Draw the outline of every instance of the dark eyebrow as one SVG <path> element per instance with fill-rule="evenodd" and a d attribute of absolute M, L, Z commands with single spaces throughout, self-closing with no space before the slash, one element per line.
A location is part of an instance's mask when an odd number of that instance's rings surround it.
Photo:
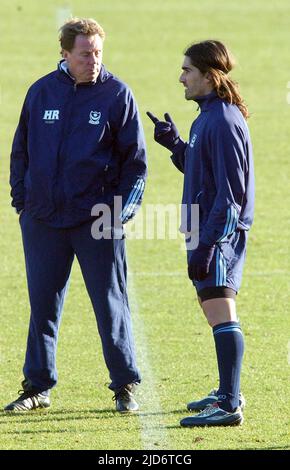
<path fill-rule="evenodd" d="M 189 69 L 191 72 L 192 69 L 190 67 L 182 66 L 182 70 L 188 71 Z"/>

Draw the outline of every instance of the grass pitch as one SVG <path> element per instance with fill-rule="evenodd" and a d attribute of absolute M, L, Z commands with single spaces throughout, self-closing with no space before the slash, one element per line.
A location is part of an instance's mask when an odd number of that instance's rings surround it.
<path fill-rule="evenodd" d="M 290 6 L 288 0 L 273 1 L 251 0 L 241 2 L 205 0 L 201 2 L 193 0 L 148 0 L 144 2 L 108 0 L 104 2 L 71 0 L 67 8 L 62 1 L 39 2 L 35 0 L 1 0 L 1 76 L 0 80 L 1 116 L 1 224 L 0 228 L 1 276 L 0 294 L 1 318 L 1 379 L 0 388 L 1 406 L 14 399 L 22 377 L 21 372 L 26 343 L 29 309 L 18 219 L 10 207 L 8 177 L 11 142 L 27 87 L 38 78 L 54 69 L 58 58 L 57 25 L 71 10 L 74 15 L 97 18 L 107 32 L 103 63 L 131 86 L 140 106 L 148 144 L 150 171 L 144 204 L 179 204 L 183 178 L 170 163 L 167 152 L 152 141 L 152 125 L 144 113 L 149 109 L 158 116 L 167 111 L 174 119 L 182 135 L 186 138 L 192 121 L 197 114 L 195 104 L 184 100 L 182 87 L 178 82 L 184 49 L 190 42 L 210 38 L 221 39 L 231 48 L 238 61 L 233 77 L 238 80 L 252 115 L 249 122 L 254 147 L 257 193 L 255 224 L 250 233 L 248 255 L 242 288 L 238 300 L 238 309 L 246 340 L 246 352 L 242 377 L 242 388 L 247 400 L 244 425 L 237 428 L 181 429 L 178 421 L 186 415 L 185 404 L 195 397 L 201 396 L 217 384 L 217 373 L 212 335 L 199 309 L 191 284 L 186 278 L 185 253 L 180 248 L 181 240 L 132 240 L 128 242 L 130 271 L 129 281 L 136 342 L 143 383 L 138 394 L 141 412 L 133 416 L 118 416 L 106 386 L 108 375 L 104 365 L 94 318 L 77 263 L 74 267 L 60 331 L 58 355 L 59 384 L 53 392 L 51 410 L 16 416 L 0 415 L 0 449 L 289 449 L 289 386 L 290 362 L 289 281 L 289 203 L 289 160 L 290 84 L 289 26 Z"/>

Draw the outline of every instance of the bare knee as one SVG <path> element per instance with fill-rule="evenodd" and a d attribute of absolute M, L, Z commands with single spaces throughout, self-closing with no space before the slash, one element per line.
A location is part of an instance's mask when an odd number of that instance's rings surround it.
<path fill-rule="evenodd" d="M 220 321 L 219 322 L 216 315 L 207 314 L 204 312 L 206 319 L 210 327 L 212 328 L 218 324 L 223 322 Z"/>
<path fill-rule="evenodd" d="M 205 300 L 201 305 L 209 325 L 213 328 L 215 326 L 219 324 L 224 323 L 231 321 L 237 321 L 236 308 L 235 300 L 231 298 L 218 298 L 214 299 Z"/>

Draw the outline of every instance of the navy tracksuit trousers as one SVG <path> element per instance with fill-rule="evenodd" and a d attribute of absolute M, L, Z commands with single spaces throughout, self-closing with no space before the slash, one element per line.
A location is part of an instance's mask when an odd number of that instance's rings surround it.
<path fill-rule="evenodd" d="M 110 374 L 111 383 L 108 387 L 113 390 L 132 382 L 140 382 L 140 376 L 136 365 L 126 285 L 126 260 L 124 239 L 105 239 L 95 240 L 91 234 L 92 221 L 74 228 L 62 229 L 50 227 L 32 217 L 25 210 L 20 217 L 20 222 L 24 248 L 31 313 L 25 362 L 23 371 L 26 378 L 30 380 L 33 386 L 41 391 L 52 388 L 57 382 L 56 357 L 57 340 L 63 305 L 74 255 L 77 257 L 88 292 L 94 309 L 106 364 Z"/>

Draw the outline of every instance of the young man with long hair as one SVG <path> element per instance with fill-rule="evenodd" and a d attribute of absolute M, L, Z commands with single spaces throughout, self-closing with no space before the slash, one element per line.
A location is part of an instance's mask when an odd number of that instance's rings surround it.
<path fill-rule="evenodd" d="M 189 46 L 185 52 L 180 81 L 185 86 L 185 99 L 197 102 L 201 112 L 191 126 L 188 143 L 183 142 L 170 116 L 166 112 L 164 121 L 160 121 L 151 113 L 147 113 L 155 125 L 154 137 L 157 142 L 171 151 L 173 164 L 184 174 L 183 203 L 187 207 L 186 216 L 181 225 L 187 240 L 188 275 L 196 289 L 199 302 L 209 324 L 212 328 L 216 349 L 219 374 L 219 387 L 211 392 L 203 399 L 189 403 L 187 407 L 189 411 L 200 411 L 200 413 L 183 419 L 180 424 L 184 426 L 212 426 L 241 424 L 243 420 L 242 410 L 245 405 L 244 397 L 240 392 L 240 377 L 244 346 L 243 334 L 237 316 L 235 299 L 240 287 L 246 251 L 247 234 L 253 220 L 254 202 L 254 179 L 251 141 L 246 121 L 248 117 L 248 110 L 239 92 L 237 84 L 228 76 L 233 67 L 233 60 L 227 48 L 220 41 L 208 40 Z M 191 208 L 192 204 L 199 204 L 199 239 L 198 246 L 194 247 L 189 243 L 190 235 L 195 229 Z"/>

